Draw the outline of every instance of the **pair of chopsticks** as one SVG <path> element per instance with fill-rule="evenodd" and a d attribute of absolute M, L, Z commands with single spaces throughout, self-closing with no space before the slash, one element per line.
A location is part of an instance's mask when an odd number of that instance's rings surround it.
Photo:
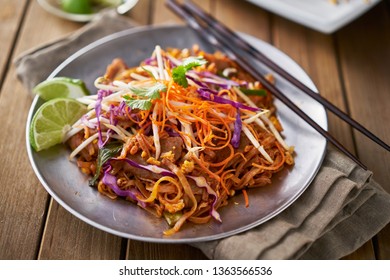
<path fill-rule="evenodd" d="M 223 24 L 194 4 L 190 0 L 181 4 L 174 0 L 167 0 L 166 3 L 169 8 L 188 23 L 189 26 L 196 31 L 211 44 L 218 49 L 224 52 L 243 69 L 250 74 L 257 80 L 275 96 L 298 115 L 336 147 L 360 166 L 367 170 L 367 167 L 362 163 L 329 133 L 320 126 L 305 113 L 300 109 L 277 88 L 267 80 L 257 69 L 252 66 L 253 62 L 248 60 L 247 56 L 240 55 L 244 52 L 265 65 L 293 85 L 320 103 L 327 109 L 388 151 L 390 151 L 390 146 L 387 144 L 324 98 L 319 95 L 292 76 L 262 53 L 256 49 Z"/>

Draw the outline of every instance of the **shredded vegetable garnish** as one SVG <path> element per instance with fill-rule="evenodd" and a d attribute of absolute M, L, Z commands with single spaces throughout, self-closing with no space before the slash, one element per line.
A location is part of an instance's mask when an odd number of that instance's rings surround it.
<path fill-rule="evenodd" d="M 116 59 L 108 66 L 105 75 L 96 79 L 97 94 L 77 99 L 87 105 L 90 111 L 74 124 L 65 137 L 72 151 L 71 158 L 77 158 L 77 164 L 83 172 L 93 177 L 89 184 L 111 199 L 127 199 L 157 216 L 167 220 L 167 230 L 162 234 L 171 235 L 178 231 L 187 223 L 207 223 L 211 219 L 223 222 L 217 210 L 229 203 L 229 197 L 240 194 L 244 197 L 244 207 L 250 207 L 250 196 L 246 190 L 271 184 L 273 175 L 288 165 L 293 165 L 293 149 L 286 144 L 281 135 L 282 128 L 275 114 L 272 97 L 266 89 L 221 53 L 210 54 L 202 51 L 196 46 L 192 49 L 162 49 L 157 45 L 150 58 L 146 58 L 138 66 L 129 68 L 122 59 Z"/>

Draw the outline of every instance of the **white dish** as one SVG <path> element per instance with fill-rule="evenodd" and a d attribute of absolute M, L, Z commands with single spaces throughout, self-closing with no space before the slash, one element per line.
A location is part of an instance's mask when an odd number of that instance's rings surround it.
<path fill-rule="evenodd" d="M 372 0 L 368 1 L 364 0 L 359 0 L 339 1 L 340 3 L 336 5 L 331 3 L 329 0 L 247 0 L 274 13 L 311 28 L 324 33 L 331 33 L 346 25 L 367 11 L 381 0 Z"/>
<path fill-rule="evenodd" d="M 93 7 L 93 12 L 89 14 L 78 14 L 66 12 L 61 8 L 61 0 L 38 0 L 38 2 L 41 6 L 44 9 L 48 12 L 59 17 L 69 20 L 79 22 L 87 22 L 92 20 L 104 7 Z M 126 0 L 120 5 L 115 8 L 119 14 L 124 14 L 134 7 L 137 4 L 138 0 Z"/>

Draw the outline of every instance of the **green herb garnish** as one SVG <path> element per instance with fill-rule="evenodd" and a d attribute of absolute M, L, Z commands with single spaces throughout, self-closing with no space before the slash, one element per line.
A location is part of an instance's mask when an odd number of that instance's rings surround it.
<path fill-rule="evenodd" d="M 101 149 L 99 149 L 98 154 L 96 170 L 96 172 L 94 176 L 89 182 L 89 186 L 93 187 L 96 185 L 97 181 L 99 178 L 101 169 L 104 164 L 105 163 L 111 158 L 115 156 L 122 150 L 123 144 L 123 143 L 116 141 L 115 142 L 111 142 L 107 144 Z"/>
<path fill-rule="evenodd" d="M 207 63 L 207 61 L 201 57 L 188 57 L 183 61 L 182 65 L 180 65 L 172 69 L 172 77 L 175 82 L 180 85 L 184 87 L 188 87 L 188 83 L 187 79 L 185 75 L 187 71 L 188 71 L 195 67 L 203 65 Z"/>
<path fill-rule="evenodd" d="M 164 84 L 156 82 L 153 86 L 149 87 L 137 87 L 131 86 L 130 88 L 133 93 L 139 96 L 143 97 L 147 97 L 151 99 L 155 99 L 160 98 L 160 92 L 162 91 L 166 91 L 166 87 Z"/>
<path fill-rule="evenodd" d="M 123 96 L 127 105 L 132 109 L 149 110 L 151 110 L 150 109 L 152 105 L 152 100 L 160 98 L 160 92 L 166 91 L 167 88 L 164 84 L 156 82 L 153 86 L 149 87 L 135 87 L 131 86 L 130 88 L 133 93 L 139 97 L 141 97 L 139 99 L 128 96 Z"/>
<path fill-rule="evenodd" d="M 126 100 L 126 104 L 132 109 L 149 110 L 151 109 L 152 104 L 151 99 L 135 99 L 128 96 L 123 96 Z"/>

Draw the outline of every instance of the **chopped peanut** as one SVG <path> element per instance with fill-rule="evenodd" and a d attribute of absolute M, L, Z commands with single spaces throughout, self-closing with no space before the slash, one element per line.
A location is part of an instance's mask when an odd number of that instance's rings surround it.
<path fill-rule="evenodd" d="M 191 173 L 194 169 L 195 165 L 194 167 L 194 162 L 192 161 L 185 160 L 183 164 L 181 166 L 181 171 L 186 174 Z"/>
<path fill-rule="evenodd" d="M 162 154 L 161 153 L 161 158 L 165 159 L 163 158 L 165 158 L 171 161 L 172 162 L 174 162 L 174 153 L 171 151 L 167 152 L 166 152 Z"/>
<path fill-rule="evenodd" d="M 147 163 L 159 166 L 161 165 L 161 162 L 157 160 L 153 157 L 149 157 L 146 161 Z"/>

